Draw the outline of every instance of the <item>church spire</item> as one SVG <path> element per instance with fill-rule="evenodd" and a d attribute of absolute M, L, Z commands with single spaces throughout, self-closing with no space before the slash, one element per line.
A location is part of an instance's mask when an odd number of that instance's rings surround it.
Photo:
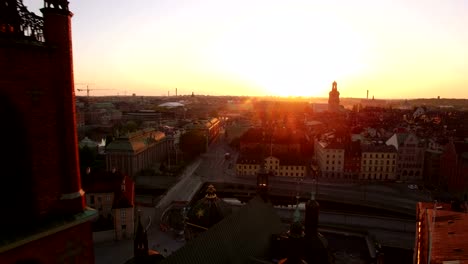
<path fill-rule="evenodd" d="M 340 100 L 339 98 L 340 94 L 338 90 L 337 89 L 337 83 L 335 80 L 332 84 L 332 90 L 329 92 L 328 109 L 331 112 L 338 112 L 340 107 Z"/>
<path fill-rule="evenodd" d="M 311 191 L 311 196 L 310 200 L 308 200 L 306 204 L 305 219 L 305 234 L 306 238 L 310 238 L 317 235 L 318 231 L 319 209 L 320 208 L 319 204 L 315 199 L 315 193 Z"/>
<path fill-rule="evenodd" d="M 148 241 L 147 232 L 145 228 L 143 226 L 141 220 L 141 215 L 139 211 L 138 216 L 138 221 L 134 242 L 134 257 L 136 258 L 141 257 L 148 256 Z"/>

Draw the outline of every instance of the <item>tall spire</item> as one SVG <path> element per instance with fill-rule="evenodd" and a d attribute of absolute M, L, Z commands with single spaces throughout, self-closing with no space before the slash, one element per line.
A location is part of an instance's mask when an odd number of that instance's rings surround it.
<path fill-rule="evenodd" d="M 257 174 L 257 190 L 258 194 L 262 197 L 264 201 L 268 201 L 268 190 L 269 186 L 268 185 L 269 177 L 269 173 L 266 168 L 264 151 L 265 149 L 265 132 L 263 132 L 262 145 L 261 152 L 262 150 L 260 164 L 260 168 Z"/>
<path fill-rule="evenodd" d="M 141 220 L 141 214 L 139 211 L 138 216 L 138 221 L 134 242 L 134 256 L 135 258 L 144 256 L 148 256 L 148 241 L 147 232 L 143 226 Z"/>
<path fill-rule="evenodd" d="M 311 191 L 311 197 L 309 201 L 308 200 L 306 204 L 305 221 L 305 234 L 306 238 L 310 238 L 317 235 L 318 231 L 319 211 L 320 207 L 318 202 L 315 199 L 315 193 Z"/>
<path fill-rule="evenodd" d="M 337 89 L 337 83 L 335 80 L 332 84 L 332 89 L 329 93 L 328 107 L 330 112 L 338 112 L 340 106 L 339 105 L 340 101 L 339 96 L 340 94 L 338 90 Z"/>
<path fill-rule="evenodd" d="M 288 233 L 288 239 L 286 260 L 282 263 L 289 263 L 293 264 L 300 263 L 305 263 L 303 259 L 305 251 L 304 242 L 304 230 L 303 226 L 301 222 L 301 216 L 299 208 L 299 202 L 296 206 L 295 212 L 293 214 L 293 221 L 290 226 L 290 229 Z"/>

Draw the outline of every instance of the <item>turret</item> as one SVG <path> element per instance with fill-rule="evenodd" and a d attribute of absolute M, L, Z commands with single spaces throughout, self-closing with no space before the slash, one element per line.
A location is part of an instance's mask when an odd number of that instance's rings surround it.
<path fill-rule="evenodd" d="M 45 7 L 41 9 L 44 19 L 44 35 L 45 41 L 54 51 L 54 60 L 56 63 L 50 65 L 50 70 L 54 77 L 54 82 L 56 88 L 53 92 L 57 102 L 55 106 L 50 106 L 56 108 L 57 117 L 55 126 L 60 129 L 60 138 L 58 139 L 61 143 L 59 152 L 61 153 L 58 163 L 60 164 L 60 173 L 69 177 L 63 177 L 61 184 L 62 193 L 61 196 L 61 209 L 70 213 L 76 213 L 81 211 L 85 208 L 84 193 L 81 188 L 81 184 L 77 144 L 78 146 L 76 123 L 74 81 L 72 45 L 71 18 L 73 15 L 68 9 L 68 1 L 64 0 L 59 0 L 55 1 L 45 1 Z"/>

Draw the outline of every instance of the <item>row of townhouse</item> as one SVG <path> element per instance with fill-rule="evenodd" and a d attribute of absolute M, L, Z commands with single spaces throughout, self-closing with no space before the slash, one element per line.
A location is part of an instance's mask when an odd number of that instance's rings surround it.
<path fill-rule="evenodd" d="M 299 155 L 280 155 L 270 156 L 263 158 L 259 155 L 242 155 L 237 159 L 236 166 L 236 171 L 237 175 L 244 176 L 256 176 L 260 169 L 262 165 L 275 176 L 282 176 L 287 177 L 302 178 L 307 176 L 307 168 L 308 162 L 304 158 Z"/>
<path fill-rule="evenodd" d="M 329 141 L 316 139 L 314 145 L 316 162 L 323 178 L 374 180 L 421 180 L 423 176 L 424 156 L 425 148 L 423 142 L 413 134 L 395 134 L 384 144 L 363 144 L 356 142 L 334 139 Z"/>

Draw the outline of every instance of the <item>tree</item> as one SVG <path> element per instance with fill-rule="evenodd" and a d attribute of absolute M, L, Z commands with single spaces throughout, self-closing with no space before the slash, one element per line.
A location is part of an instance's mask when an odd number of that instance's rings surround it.
<path fill-rule="evenodd" d="M 206 138 L 204 134 L 202 132 L 198 131 L 189 131 L 181 135 L 179 144 L 180 148 L 183 152 L 189 158 L 193 158 L 197 156 L 206 151 Z"/>
<path fill-rule="evenodd" d="M 126 122 L 125 127 L 126 131 L 129 132 L 133 132 L 137 130 L 138 129 L 138 125 L 135 121 L 131 120 L 130 120 Z"/>
<path fill-rule="evenodd" d="M 97 154 L 95 150 L 93 150 L 87 146 L 85 146 L 79 149 L 80 164 L 81 163 L 83 167 L 87 167 L 91 166 L 94 162 L 96 158 Z"/>

